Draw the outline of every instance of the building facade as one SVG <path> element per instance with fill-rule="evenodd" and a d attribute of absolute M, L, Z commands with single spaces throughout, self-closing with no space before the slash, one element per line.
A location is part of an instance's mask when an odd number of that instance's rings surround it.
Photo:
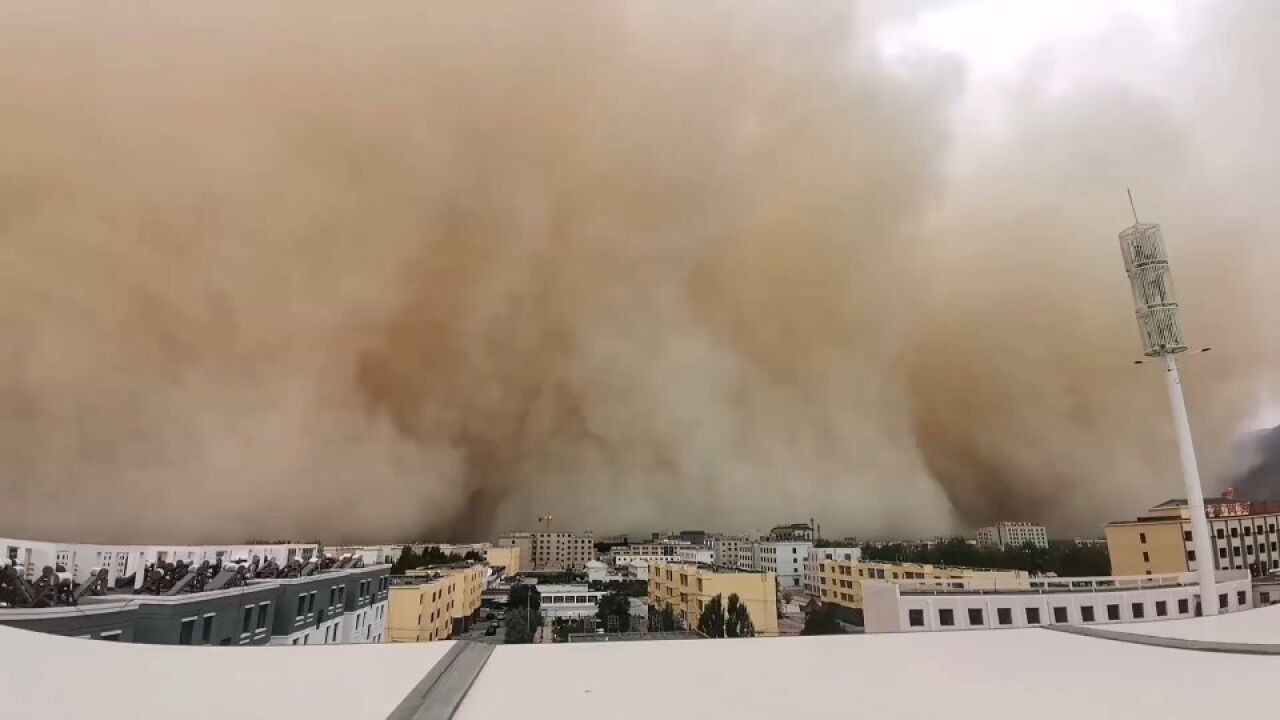
<path fill-rule="evenodd" d="M 813 542 L 805 541 L 779 541 L 758 542 L 753 555 L 757 564 L 749 569 L 767 572 L 775 574 L 780 589 L 802 589 L 804 584 L 805 564 Z"/>
<path fill-rule="evenodd" d="M 769 531 L 768 540 L 781 541 L 808 541 L 812 542 L 816 536 L 815 528 L 811 524 L 797 523 L 776 526 Z"/>
<path fill-rule="evenodd" d="M 820 571 L 824 563 L 842 562 L 852 564 L 859 562 L 861 558 L 861 549 L 856 547 L 810 547 L 804 564 L 803 587 L 806 592 L 815 597 L 821 597 Z"/>
<path fill-rule="evenodd" d="M 1165 620 L 1192 617 L 1201 614 L 1197 581 L 1193 573 L 1129 577 L 1059 578 L 1035 578 L 1018 590 L 992 590 L 980 579 L 899 582 L 867 581 L 863 586 L 865 631 L 871 633 L 1033 627 L 1051 625 L 1094 625 Z M 1241 570 L 1220 575 L 1217 600 L 1221 614 L 1252 608 L 1249 576 Z"/>
<path fill-rule="evenodd" d="M 977 541 L 979 545 L 998 546 L 1020 546 L 1027 543 L 1043 548 L 1049 547 L 1046 527 L 1026 522 L 1001 522 L 991 526 L 977 529 Z"/>
<path fill-rule="evenodd" d="M 1107 546 L 1113 573 L 1120 575 L 1164 574 L 1196 571 L 1200 565 L 1192 541 L 1189 512 L 1184 499 L 1173 499 L 1154 507 L 1134 520 L 1109 523 L 1106 527 Z M 1206 498 L 1206 505 L 1215 570 L 1248 570 L 1255 578 L 1280 569 L 1280 506 L 1271 502 L 1240 502 L 1230 498 Z"/>
<path fill-rule="evenodd" d="M 600 601 L 608 592 L 589 590 L 587 585 L 568 585 L 538 584 L 537 588 L 540 600 L 540 608 L 545 619 L 549 622 L 555 619 L 582 619 L 596 616 Z"/>
<path fill-rule="evenodd" d="M 939 566 L 924 564 L 867 562 L 834 559 L 820 561 L 818 565 L 819 600 L 854 609 L 863 608 L 862 586 L 864 581 L 885 581 L 891 583 L 932 580 L 966 581 L 991 590 L 1016 590 L 1024 587 L 1031 576 L 1023 570 L 992 570 L 972 568 Z"/>
<path fill-rule="evenodd" d="M 509 546 L 491 546 L 485 550 L 486 563 L 492 567 L 501 567 L 505 569 L 506 576 L 513 577 L 523 572 L 525 555 L 523 555 L 525 548 L 517 545 Z"/>
<path fill-rule="evenodd" d="M 488 572 L 485 566 L 477 564 L 452 567 L 409 571 L 406 575 L 393 577 L 390 581 L 390 595 L 387 625 L 387 638 L 389 642 L 427 642 L 446 639 L 464 631 L 477 619 Z"/>
<path fill-rule="evenodd" d="M 688 629 L 696 629 L 698 620 L 707 603 L 719 595 L 722 603 L 727 603 L 729 595 L 736 594 L 747 609 L 757 636 L 772 636 L 778 634 L 777 582 L 775 576 L 768 572 L 747 572 L 718 570 L 711 567 L 658 562 L 651 565 L 648 591 L 649 605 L 657 609 L 670 606 L 678 620 Z"/>
<path fill-rule="evenodd" d="M 588 533 L 543 532 L 526 533 L 506 533 L 498 538 L 496 545 L 500 547 L 516 547 L 521 548 L 522 571 L 538 571 L 581 570 L 589 560 L 596 559 L 593 534 Z"/>

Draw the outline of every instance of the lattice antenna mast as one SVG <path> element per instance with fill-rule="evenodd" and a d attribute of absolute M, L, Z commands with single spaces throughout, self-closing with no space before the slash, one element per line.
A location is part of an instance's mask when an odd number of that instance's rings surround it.
<path fill-rule="evenodd" d="M 1217 559 L 1212 547 L 1201 485 L 1176 356 L 1187 350 L 1160 225 L 1139 222 L 1132 194 L 1130 190 L 1128 194 L 1135 223 L 1118 234 L 1126 273 L 1130 280 L 1139 332 L 1145 357 L 1162 358 L 1179 450 L 1195 555 L 1193 569 L 1189 554 L 1188 568 L 1197 570 L 1200 591 L 1200 604 L 1204 615 L 1217 615 L 1218 601 L 1215 586 L 1215 566 Z"/>

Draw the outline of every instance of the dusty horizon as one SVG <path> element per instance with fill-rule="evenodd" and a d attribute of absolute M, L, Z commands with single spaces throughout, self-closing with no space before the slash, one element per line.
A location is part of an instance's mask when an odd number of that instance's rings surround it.
<path fill-rule="evenodd" d="M 557 526 L 605 534 L 689 527 L 741 531 L 816 517 L 827 535 L 881 538 L 946 535 L 1005 518 L 1041 522 L 1056 536 L 1088 535 L 1182 491 L 1164 389 L 1157 368 L 1130 364 L 1141 352 L 1115 235 L 1132 220 L 1124 188 L 1133 187 L 1142 219 L 1163 224 L 1190 344 L 1215 348 L 1184 362 L 1187 394 L 1207 495 L 1248 470 L 1242 435 L 1280 418 L 1280 334 L 1266 322 L 1280 295 L 1270 271 L 1280 259 L 1267 189 L 1277 182 L 1280 56 L 1264 29 L 1280 19 L 1280 5 L 1262 2 L 1119 4 L 1106 12 L 1046 6 L 1056 24 L 981 36 L 983 3 L 705 3 L 701 5 L 483 2 L 432 6 L 393 0 L 357 5 L 287 0 L 237 8 L 187 0 L 161 6 L 15 3 L 0 22 L 0 96 L 0 180 L 0 494 L 8 509 L 3 535 L 82 541 L 196 543 L 246 537 L 309 537 L 327 542 L 486 538 L 554 514 Z"/>

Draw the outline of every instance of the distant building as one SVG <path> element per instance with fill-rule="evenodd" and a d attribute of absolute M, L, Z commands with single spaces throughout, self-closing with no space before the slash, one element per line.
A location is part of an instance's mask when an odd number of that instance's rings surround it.
<path fill-rule="evenodd" d="M 998 546 L 1020 546 L 1027 543 L 1043 548 L 1048 548 L 1048 542 L 1046 527 L 1026 522 L 1009 522 L 1005 521 L 992 526 L 977 529 L 977 541 L 979 545 Z"/>
<path fill-rule="evenodd" d="M 707 603 L 717 596 L 721 596 L 721 603 L 727 603 L 729 595 L 736 594 L 746 607 L 757 636 L 772 636 L 778 634 L 777 582 L 773 573 L 761 572 L 721 571 L 710 567 L 659 562 L 652 565 L 649 583 L 649 606 L 659 609 L 670 606 L 678 620 L 689 629 L 696 629 L 698 620 Z"/>
<path fill-rule="evenodd" d="M 1107 545 L 1113 572 L 1118 575 L 1162 574 L 1194 571 L 1199 567 L 1191 537 L 1190 515 L 1185 499 L 1175 498 L 1160 504 L 1133 520 L 1111 522 L 1106 527 Z M 1205 498 L 1215 565 L 1218 570 L 1242 569 L 1257 577 L 1280 568 L 1280 504 L 1268 501 L 1240 502 L 1233 497 Z"/>
<path fill-rule="evenodd" d="M 1189 618 L 1201 614 L 1197 579 L 1192 572 L 1164 575 L 1121 577 L 1021 578 L 1010 584 L 993 583 L 991 578 L 975 577 L 957 579 L 890 582 L 868 580 L 861 584 L 864 624 L 867 633 L 1014 628 L 1054 625 L 1095 625 Z M 1217 600 L 1221 614 L 1253 607 L 1247 572 L 1235 571 L 1220 575 Z"/>
<path fill-rule="evenodd" d="M 706 531 L 700 530 L 681 530 L 678 535 L 679 540 L 696 545 L 706 545 L 708 538 Z"/>
<path fill-rule="evenodd" d="M 539 594 L 541 611 L 547 622 L 557 619 L 582 619 L 595 617 L 601 599 L 608 594 L 607 591 L 591 591 L 587 585 L 575 584 L 538 584 L 537 589 Z"/>
<path fill-rule="evenodd" d="M 592 533 L 537 532 L 532 534 L 532 561 L 534 570 L 579 570 L 585 567 L 587 562 L 596 558 Z"/>
<path fill-rule="evenodd" d="M 753 552 L 754 566 L 748 569 L 773 573 L 776 575 L 779 588 L 784 589 L 792 588 L 801 589 L 804 581 L 805 565 L 812 542 L 793 540 L 779 540 L 758 543 L 754 544 Z"/>
<path fill-rule="evenodd" d="M 794 523 L 792 524 L 776 526 L 769 531 L 769 539 L 777 541 L 811 541 L 815 539 L 816 535 L 813 525 L 802 523 Z"/>
<path fill-rule="evenodd" d="M 717 567 L 726 568 L 737 568 L 739 564 L 739 555 L 743 546 L 751 544 L 749 540 L 740 536 L 717 536 L 710 541 L 713 552 L 714 563 Z"/>

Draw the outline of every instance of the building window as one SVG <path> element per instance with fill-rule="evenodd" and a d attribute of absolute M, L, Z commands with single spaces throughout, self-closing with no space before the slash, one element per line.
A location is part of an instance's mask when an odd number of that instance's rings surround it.
<path fill-rule="evenodd" d="M 1189 614 L 1189 599 L 1183 598 L 1178 600 L 1178 614 Z"/>
<path fill-rule="evenodd" d="M 913 627 L 922 627 L 924 623 L 923 609 L 911 609 L 908 611 L 909 625 Z"/>
<path fill-rule="evenodd" d="M 1230 534 L 1232 538 L 1234 538 L 1238 537 L 1239 533 L 1238 528 L 1234 527 L 1233 527 L 1231 528 L 1230 529 Z"/>
<path fill-rule="evenodd" d="M 954 611 L 951 609 L 939 609 L 939 625 L 946 627 L 954 626 L 955 622 L 954 615 Z"/>
<path fill-rule="evenodd" d="M 1238 606 L 1243 606 L 1247 604 L 1247 595 L 1246 591 L 1237 591 L 1237 600 Z"/>
<path fill-rule="evenodd" d="M 1240 557 L 1241 553 L 1241 550 L 1239 546 L 1234 546 L 1232 549 L 1232 555 L 1235 557 Z"/>
<path fill-rule="evenodd" d="M 1189 542 L 1193 540 L 1191 531 L 1187 530 L 1183 532 L 1184 541 Z"/>
<path fill-rule="evenodd" d="M 1216 537 L 1219 539 L 1225 539 L 1225 533 L 1222 528 L 1216 528 Z"/>
<path fill-rule="evenodd" d="M 968 620 L 970 626 L 980 626 L 984 624 L 983 610 L 979 608 L 970 608 L 968 611 Z"/>
<path fill-rule="evenodd" d="M 1247 537 L 1251 535 L 1251 527 L 1247 526 L 1243 528 L 1243 535 Z"/>
<path fill-rule="evenodd" d="M 180 629 L 179 642 L 180 645 L 191 645 L 195 624 L 195 618 L 191 618 L 182 621 Z"/>
<path fill-rule="evenodd" d="M 1041 623 L 1040 609 L 1035 607 L 1028 607 L 1026 610 L 1026 620 L 1029 625 L 1037 625 Z"/>
<path fill-rule="evenodd" d="M 252 605 L 244 608 L 242 622 L 242 634 L 246 634 L 250 632 L 252 623 L 253 609 Z"/>
<path fill-rule="evenodd" d="M 1270 604 L 1270 593 L 1266 591 L 1262 591 L 1259 595 L 1260 603 L 1264 605 Z"/>
<path fill-rule="evenodd" d="M 1068 612 L 1066 607 L 1060 606 L 1053 608 L 1054 623 L 1068 623 Z"/>
<path fill-rule="evenodd" d="M 1115 621 L 1120 619 L 1120 608 L 1119 604 L 1107 604 L 1107 615 L 1109 620 Z"/>
<path fill-rule="evenodd" d="M 1132 617 L 1135 619 L 1142 619 L 1145 615 L 1145 609 L 1144 604 L 1139 602 L 1140 603 L 1133 603 L 1131 607 L 1132 613 Z"/>
<path fill-rule="evenodd" d="M 215 615 L 211 614 L 204 616 L 202 626 L 202 643 L 207 645 L 211 643 L 213 623 Z"/>
<path fill-rule="evenodd" d="M 256 629 L 261 630 L 266 628 L 268 611 L 269 609 L 270 603 L 263 603 L 258 606 L 258 612 L 257 616 Z"/>
<path fill-rule="evenodd" d="M 1003 625 L 1012 625 L 1012 612 L 1010 608 L 998 608 L 997 611 L 998 624 Z"/>
<path fill-rule="evenodd" d="M 1167 608 L 1167 601 L 1160 600 L 1155 603 L 1156 616 L 1160 617 L 1164 617 L 1168 615 Z"/>
<path fill-rule="evenodd" d="M 1224 560 L 1227 556 L 1227 550 L 1223 547 L 1219 547 L 1219 558 Z"/>
<path fill-rule="evenodd" d="M 1228 595 L 1225 593 L 1221 593 L 1219 596 L 1219 609 L 1226 609 L 1228 606 Z"/>
<path fill-rule="evenodd" d="M 1096 618 L 1093 606 L 1082 606 L 1080 609 L 1081 616 L 1083 622 L 1094 622 Z"/>
<path fill-rule="evenodd" d="M 1149 553 L 1150 552 L 1144 551 L 1142 554 L 1144 563 L 1148 563 L 1150 562 Z"/>
<path fill-rule="evenodd" d="M 1140 533 L 1140 543 L 1145 544 L 1147 543 L 1146 533 Z"/>
<path fill-rule="evenodd" d="M 1196 559 L 1196 554 L 1194 550 L 1188 550 L 1186 553 L 1189 562 L 1194 562 Z"/>

